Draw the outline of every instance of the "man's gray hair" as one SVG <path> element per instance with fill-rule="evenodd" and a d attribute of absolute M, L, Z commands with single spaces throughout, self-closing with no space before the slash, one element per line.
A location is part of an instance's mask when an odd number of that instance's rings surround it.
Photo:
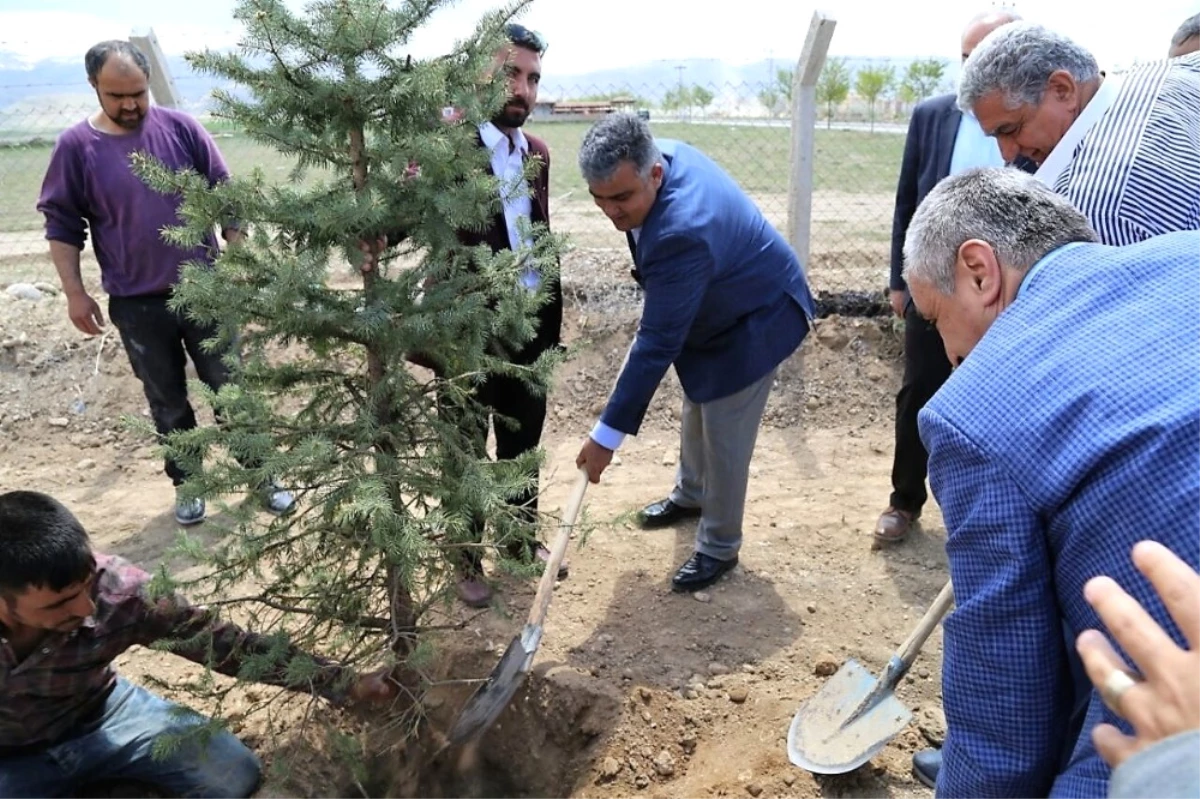
<path fill-rule="evenodd" d="M 148 79 L 150 75 L 150 66 L 147 58 L 143 52 L 129 41 L 123 40 L 107 40 L 99 43 L 90 48 L 85 55 L 85 67 L 88 79 L 93 82 L 97 80 L 100 71 L 112 55 L 119 55 L 129 58 L 144 74 Z"/>
<path fill-rule="evenodd" d="M 1069 201 L 1020 169 L 997 167 L 972 169 L 944 179 L 927 195 L 912 218 L 904 245 L 904 279 L 926 281 L 944 295 L 954 294 L 955 268 L 961 245 L 970 239 L 979 239 L 990 244 L 1002 266 L 1024 272 L 1052 250 L 1071 242 L 1093 242 L 1099 240 L 1087 220 Z"/>
<path fill-rule="evenodd" d="M 1067 71 L 1078 84 L 1099 77 L 1100 72 L 1096 60 L 1088 51 L 1068 38 L 1037 24 L 1018 21 L 1001 26 L 984 38 L 964 63 L 958 91 L 958 107 L 965 112 L 973 113 L 974 105 L 983 97 L 997 91 L 1001 92 L 1007 108 L 1040 103 L 1047 83 L 1052 73 L 1059 70 Z"/>
<path fill-rule="evenodd" d="M 1200 13 L 1190 17 L 1184 21 L 1173 36 L 1171 41 L 1172 49 L 1180 46 L 1190 39 L 1200 37 Z"/>
<path fill-rule="evenodd" d="M 621 162 L 630 161 L 640 176 L 645 178 L 661 156 L 647 122 L 632 112 L 610 113 L 592 126 L 585 135 L 579 151 L 578 164 L 585 180 L 589 182 L 609 180 Z"/>

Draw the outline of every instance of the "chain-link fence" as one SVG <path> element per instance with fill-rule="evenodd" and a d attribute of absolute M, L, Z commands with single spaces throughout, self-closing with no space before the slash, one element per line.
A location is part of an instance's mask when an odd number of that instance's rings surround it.
<path fill-rule="evenodd" d="M 790 179 L 791 111 L 789 72 L 781 70 L 776 80 L 759 83 L 697 84 L 678 83 L 640 86 L 545 85 L 526 129 L 546 140 L 552 153 L 551 202 L 553 224 L 582 248 L 625 248 L 624 239 L 594 206 L 576 166 L 578 146 L 589 125 L 609 110 L 631 110 L 647 116 L 656 135 L 688 142 L 715 158 L 739 183 L 781 231 L 786 225 Z M 878 290 L 885 285 L 894 193 L 912 98 L 903 103 L 895 86 L 869 103 L 854 91 L 851 87 L 840 100 L 820 103 L 815 140 L 809 277 L 816 288 L 835 290 Z M 36 86 L 0 86 L 0 101 L 20 93 L 21 99 L 0 106 L 0 265 L 41 267 L 49 264 L 36 202 L 56 134 L 97 110 L 86 84 Z M 260 167 L 284 181 L 292 165 L 282 156 L 209 115 L 202 100 L 183 104 L 209 128 L 234 173 Z"/>

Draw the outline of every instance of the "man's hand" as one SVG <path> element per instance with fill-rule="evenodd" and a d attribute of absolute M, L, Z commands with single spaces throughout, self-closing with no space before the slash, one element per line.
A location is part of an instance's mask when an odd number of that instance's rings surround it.
<path fill-rule="evenodd" d="M 105 320 L 99 305 L 86 291 L 67 293 L 68 311 L 69 317 L 74 326 L 82 332 L 88 335 L 100 335 L 105 324 Z"/>
<path fill-rule="evenodd" d="M 367 273 L 375 270 L 378 266 L 380 255 L 387 246 L 387 236 L 381 236 L 372 241 L 361 240 L 359 243 L 359 249 L 364 253 L 364 258 L 360 268 L 363 273 Z"/>
<path fill-rule="evenodd" d="M 349 689 L 348 698 L 353 703 L 385 704 L 394 700 L 399 692 L 399 685 L 392 679 L 393 667 L 384 667 L 367 674 L 359 675 Z"/>
<path fill-rule="evenodd" d="M 1106 575 L 1093 578 L 1084 586 L 1084 595 L 1113 637 L 1133 659 L 1141 675 L 1130 680 L 1124 674 L 1134 674 L 1101 633 L 1090 629 L 1079 635 L 1076 645 L 1088 675 L 1112 708 L 1132 724 L 1136 735 L 1128 737 L 1112 725 L 1100 724 L 1093 731 L 1093 740 L 1103 759 L 1114 768 L 1130 756 L 1153 743 L 1177 733 L 1200 728 L 1200 652 L 1195 651 L 1200 639 L 1200 574 L 1157 542 L 1141 541 L 1133 547 L 1132 558 L 1139 571 L 1148 578 L 1191 648 L 1182 650 L 1139 604 Z"/>
<path fill-rule="evenodd" d="M 909 292 L 902 289 L 900 290 L 889 290 L 889 301 L 892 309 L 895 315 L 900 318 L 904 318 L 905 314 L 905 309 L 909 299 Z"/>
<path fill-rule="evenodd" d="M 613 457 L 613 450 L 607 449 L 588 437 L 585 441 L 576 460 L 577 467 L 585 469 L 591 483 L 598 484 L 601 475 L 611 462 Z"/>

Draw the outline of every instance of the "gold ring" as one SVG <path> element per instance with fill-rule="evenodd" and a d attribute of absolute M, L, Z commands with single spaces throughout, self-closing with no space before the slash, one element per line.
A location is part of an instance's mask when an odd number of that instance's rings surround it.
<path fill-rule="evenodd" d="M 1101 696 L 1106 705 L 1115 712 L 1120 714 L 1120 700 L 1127 691 L 1141 681 L 1141 678 L 1122 669 L 1113 669 L 1106 678 L 1100 689 Z"/>

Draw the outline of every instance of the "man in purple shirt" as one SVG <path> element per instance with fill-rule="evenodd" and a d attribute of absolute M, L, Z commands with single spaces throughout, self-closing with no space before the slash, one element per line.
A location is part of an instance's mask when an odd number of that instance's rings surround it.
<path fill-rule="evenodd" d="M 169 642 L 173 653 L 236 677 L 253 659 L 258 681 L 320 696 L 338 705 L 354 702 L 385 703 L 397 697 L 398 687 L 383 670 L 359 676 L 347 668 L 220 620 L 215 613 L 176 594 L 154 597 L 149 590 L 150 575 L 120 558 L 92 551 L 86 530 L 67 508 L 46 494 L 18 490 L 0 495 L 0 797 L 70 796 L 87 786 L 109 781 L 130 782 L 153 787 L 176 797 L 247 797 L 257 788 L 262 768 L 256 756 L 227 730 L 203 736 L 195 729 L 207 721 L 193 711 L 167 701 L 118 676 L 111 662 L 132 646 Z M 158 759 L 152 755 L 156 742 L 177 735 L 180 745 Z"/>
<path fill-rule="evenodd" d="M 118 329 L 133 370 L 142 383 L 158 434 L 194 428 L 197 423 L 187 395 L 185 367 L 189 355 L 200 379 L 215 391 L 230 379 L 223 359 L 229 350 L 207 351 L 200 344 L 216 335 L 215 326 L 198 324 L 167 307 L 184 262 L 212 262 L 219 250 L 215 235 L 210 234 L 201 246 L 186 250 L 164 242 L 160 230 L 179 224 L 179 196 L 157 193 L 132 173 L 130 155 L 144 151 L 173 169 L 187 168 L 207 177 L 211 185 L 226 180 L 230 174 L 214 142 L 201 125 L 184 113 L 148 104 L 148 60 L 136 47 L 125 41 L 103 41 L 90 49 L 85 58 L 87 74 L 100 102 L 100 111 L 61 134 L 54 149 L 37 206 L 45 218 L 46 238 L 67 299 L 70 321 L 85 334 L 98 335 L 105 322 L 99 305 L 86 291 L 81 276 L 80 255 L 90 227 L 104 291 L 109 295 L 109 316 Z M 271 512 L 286 513 L 294 504 L 291 494 L 268 480 L 262 486 L 263 500 Z M 176 498 L 175 519 L 183 525 L 204 520 L 204 501 Z M 164 469 L 178 488 L 187 475 L 177 462 L 167 459 Z M 222 231 L 226 241 L 236 241 L 239 232 L 231 226 Z"/>

